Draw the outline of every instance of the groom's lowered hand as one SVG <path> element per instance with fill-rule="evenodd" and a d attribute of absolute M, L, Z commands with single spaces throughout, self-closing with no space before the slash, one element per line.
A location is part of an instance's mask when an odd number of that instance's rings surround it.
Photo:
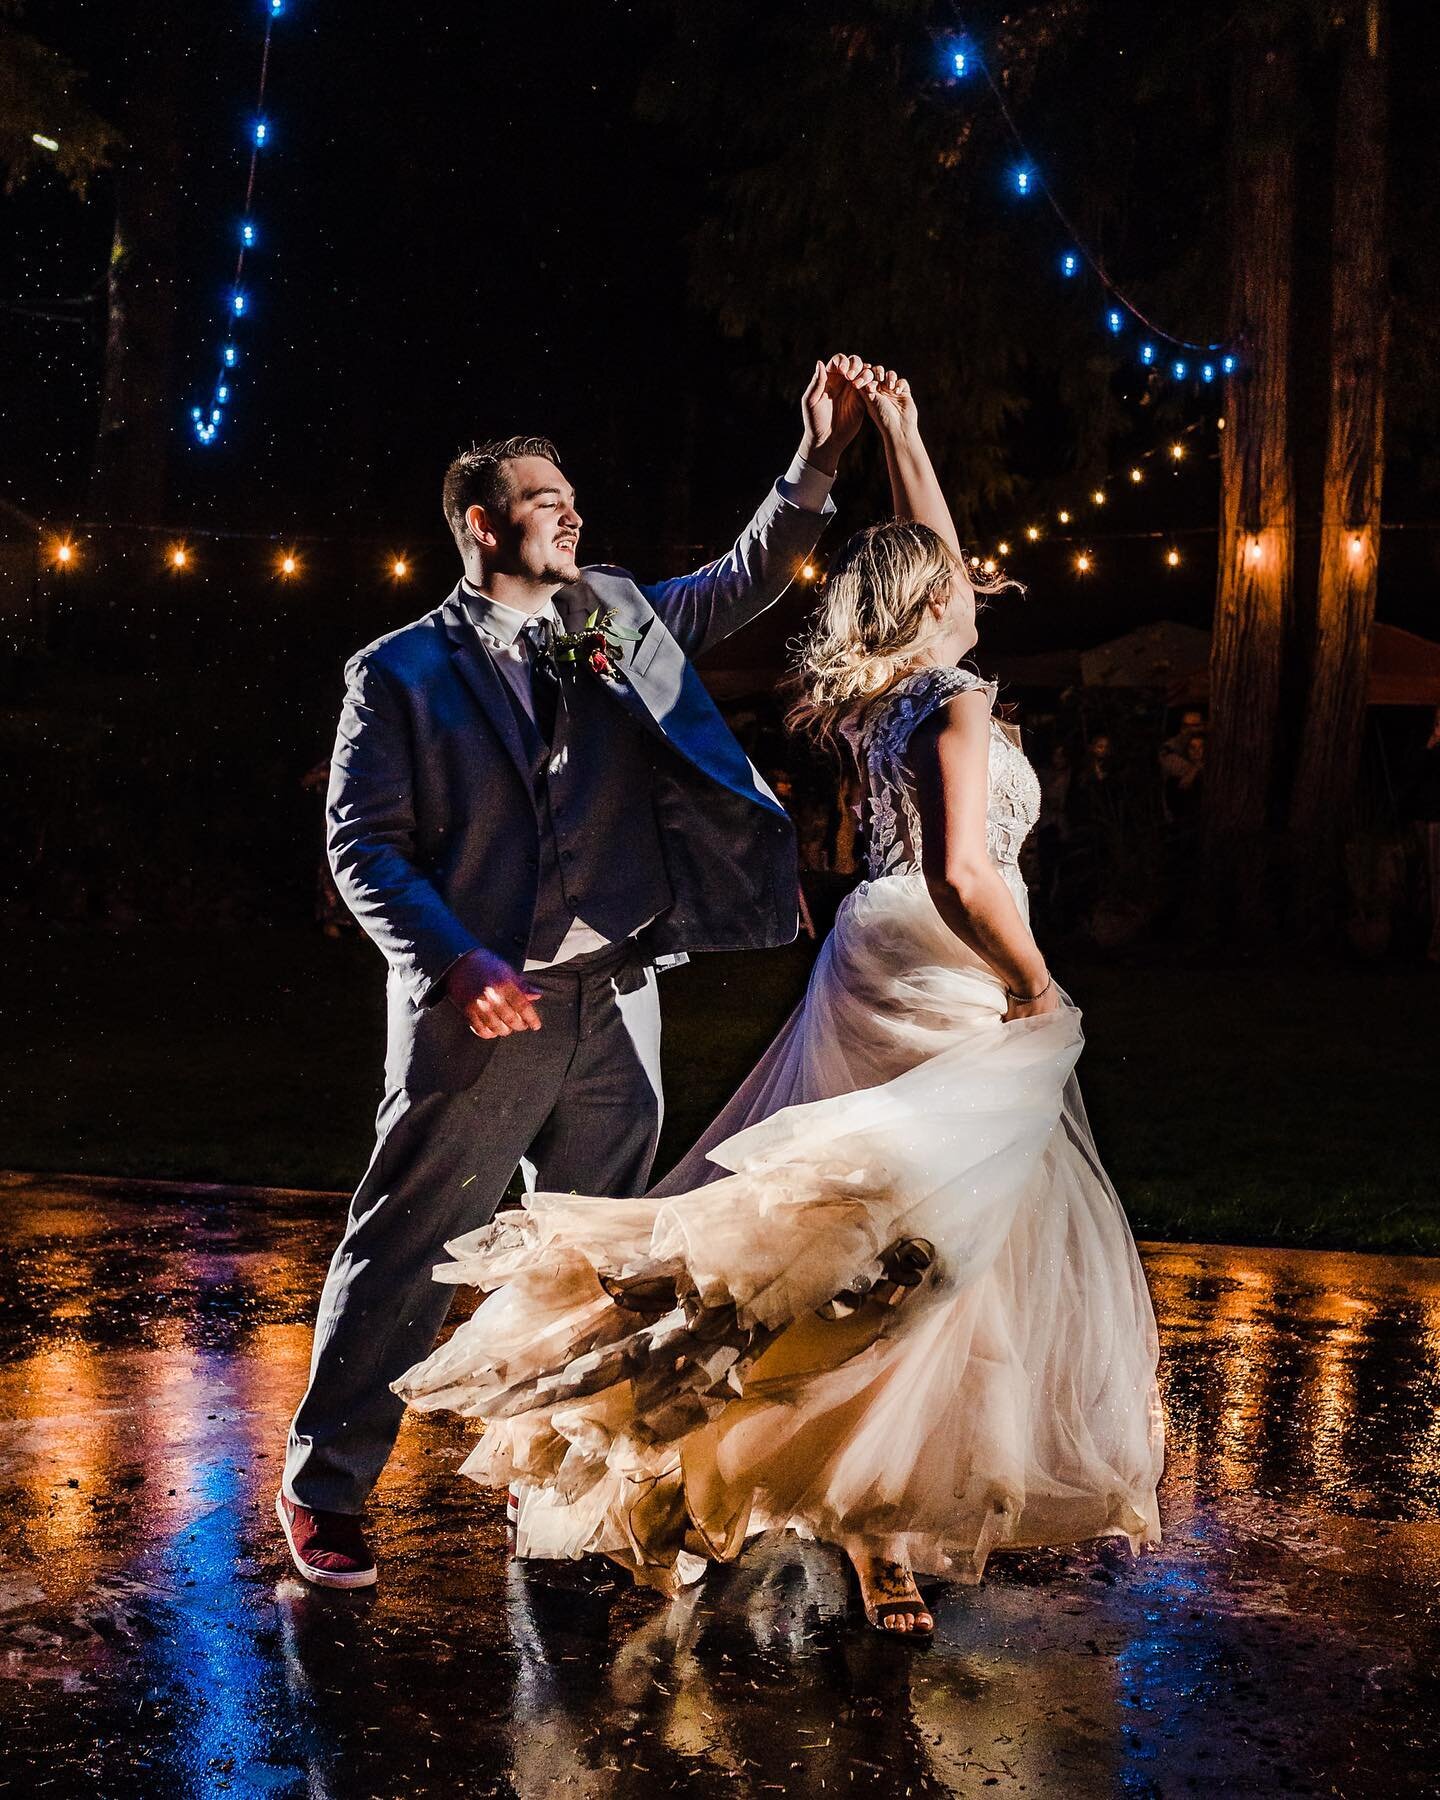
<path fill-rule="evenodd" d="M 473 1033 L 484 1039 L 500 1038 L 517 1032 L 541 1030 L 541 1021 L 534 1003 L 540 996 L 504 959 L 482 948 L 467 953 L 449 969 L 444 981 L 443 997 L 463 1015 Z"/>

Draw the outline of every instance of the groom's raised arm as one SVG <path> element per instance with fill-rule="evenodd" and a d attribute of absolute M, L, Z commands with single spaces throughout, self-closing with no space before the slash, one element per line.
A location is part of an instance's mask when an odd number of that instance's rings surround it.
<path fill-rule="evenodd" d="M 415 861 L 416 829 L 409 729 L 400 697 L 390 689 L 383 671 L 359 656 L 346 665 L 347 691 L 333 754 L 327 804 L 327 852 L 337 888 L 364 931 L 375 941 L 415 1005 L 428 1005 L 439 996 L 442 977 L 464 955 L 483 946 L 457 918 Z"/>
<path fill-rule="evenodd" d="M 858 431 L 863 414 L 841 367 L 861 359 L 838 357 L 817 366 L 800 403 L 804 428 L 798 453 L 726 555 L 689 574 L 641 587 L 643 593 L 687 655 L 693 655 L 732 633 L 780 598 L 794 579 L 835 508 L 830 493 L 842 452 Z"/>

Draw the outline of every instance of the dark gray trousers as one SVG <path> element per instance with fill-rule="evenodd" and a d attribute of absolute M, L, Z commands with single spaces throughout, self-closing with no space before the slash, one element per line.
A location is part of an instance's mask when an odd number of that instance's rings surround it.
<path fill-rule="evenodd" d="M 637 964 L 627 947 L 615 947 L 527 977 L 541 992 L 542 1029 L 497 1040 L 475 1084 L 461 1092 L 388 1093 L 379 1112 L 375 1152 L 351 1204 L 345 1234 L 331 1262 L 319 1304 L 308 1388 L 291 1426 L 284 1479 L 286 1495 L 306 1508 L 360 1512 L 393 1447 L 405 1407 L 389 1384 L 432 1351 L 455 1291 L 431 1277 L 446 1241 L 488 1223 L 518 1166 L 532 1190 L 624 1197 L 644 1191 L 654 1157 L 662 1115 L 659 1063 L 660 1021 L 654 969 Z"/>

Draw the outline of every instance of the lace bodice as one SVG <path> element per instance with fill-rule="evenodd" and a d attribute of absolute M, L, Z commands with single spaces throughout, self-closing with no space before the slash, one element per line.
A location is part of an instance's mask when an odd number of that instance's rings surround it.
<path fill-rule="evenodd" d="M 969 669 L 933 666 L 907 676 L 846 729 L 846 735 L 865 771 L 868 794 L 868 873 L 871 878 L 913 872 L 919 868 L 922 836 L 905 755 L 914 729 L 954 695 L 974 689 L 988 689 L 993 702 L 995 687 Z M 1039 778 L 1020 748 L 996 720 L 991 721 L 986 847 L 992 860 L 1007 872 L 1014 869 L 1022 844 L 1038 817 L 1040 804 Z"/>

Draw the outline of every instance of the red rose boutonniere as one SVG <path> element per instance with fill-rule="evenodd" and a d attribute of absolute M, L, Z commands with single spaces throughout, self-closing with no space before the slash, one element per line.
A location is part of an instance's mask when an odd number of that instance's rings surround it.
<path fill-rule="evenodd" d="M 583 628 L 577 632 L 556 636 L 552 641 L 552 653 L 558 669 L 574 668 L 583 662 L 593 674 L 602 678 L 612 678 L 623 659 L 625 643 L 639 641 L 642 635 L 639 631 L 615 624 L 613 611 L 596 609 L 588 617 Z"/>

